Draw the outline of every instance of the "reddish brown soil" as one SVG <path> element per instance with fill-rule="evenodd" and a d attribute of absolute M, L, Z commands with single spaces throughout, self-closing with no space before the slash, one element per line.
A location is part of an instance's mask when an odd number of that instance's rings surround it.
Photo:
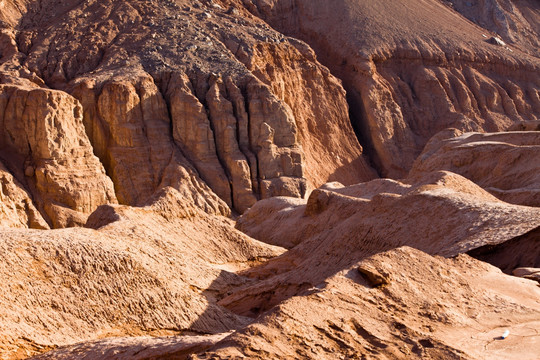
<path fill-rule="evenodd" d="M 0 360 L 29 358 L 46 359 L 537 359 L 540 352 L 540 199 L 539 125 L 540 109 L 540 4 L 534 0 L 378 0 L 39 0 L 0 0 Z"/>

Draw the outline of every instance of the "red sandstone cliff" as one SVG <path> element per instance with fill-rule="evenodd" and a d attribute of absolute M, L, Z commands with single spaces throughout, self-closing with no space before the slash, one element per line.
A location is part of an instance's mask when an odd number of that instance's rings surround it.
<path fill-rule="evenodd" d="M 375 174 L 362 155 L 362 149 L 352 130 L 348 117 L 348 109 L 341 83 L 318 63 L 313 52 L 307 45 L 273 31 L 260 20 L 234 8 L 199 2 L 167 2 L 163 5 L 133 1 L 125 3 L 93 1 L 59 5 L 53 2 L 30 3 L 10 17 L 4 30 L 1 66 L 4 83 L 12 86 L 2 88 L 6 119 L 18 124 L 31 105 L 22 101 L 15 110 L 10 94 L 23 86 L 37 89 L 31 94 L 46 94 L 49 88 L 58 89 L 56 97 L 47 97 L 52 107 L 63 106 L 62 111 L 73 113 L 78 122 L 72 122 L 70 115 L 56 114 L 58 125 L 73 128 L 72 141 L 84 143 L 98 158 L 115 187 L 113 195 L 110 185 L 94 187 L 90 195 L 95 204 L 61 204 L 67 209 L 87 214 L 100 204 L 118 201 L 123 204 L 142 205 L 157 191 L 166 186 L 181 187 L 179 179 L 188 171 L 201 196 L 194 195 L 193 201 L 206 211 L 226 214 L 231 210 L 243 212 L 261 198 L 279 195 L 303 197 L 308 190 L 330 180 L 352 183 L 372 178 Z M 50 179 L 51 186 L 30 188 L 36 202 L 49 202 L 45 192 L 58 193 L 56 180 Z M 52 226 L 64 226 L 81 222 L 57 215 L 58 210 L 48 209 L 44 215 Z M 28 156 L 28 151 L 10 144 L 7 137 L 2 144 L 5 156 Z M 54 141 L 37 138 L 24 139 L 25 146 L 56 146 Z M 17 137 L 25 136 L 8 129 L 9 122 L 4 121 L 4 134 Z M 87 192 L 83 184 L 74 191 Z M 66 99 L 65 105 L 57 105 L 59 99 Z M 72 170 L 87 164 L 72 164 Z M 220 198 L 214 199 L 209 190 Z"/>

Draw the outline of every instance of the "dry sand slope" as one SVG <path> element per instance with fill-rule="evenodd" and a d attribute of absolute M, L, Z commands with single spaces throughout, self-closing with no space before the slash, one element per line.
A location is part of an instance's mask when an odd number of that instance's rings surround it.
<path fill-rule="evenodd" d="M 539 359 L 540 350 L 540 286 L 534 274 L 540 267 L 540 64 L 538 48 L 540 5 L 536 0 L 424 1 L 311 0 L 0 0 L 0 360 L 33 358 L 44 359 Z"/>

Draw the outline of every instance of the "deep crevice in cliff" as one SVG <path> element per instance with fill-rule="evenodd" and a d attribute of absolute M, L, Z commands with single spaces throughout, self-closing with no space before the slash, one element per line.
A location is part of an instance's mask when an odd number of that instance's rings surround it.
<path fill-rule="evenodd" d="M 371 166 L 377 172 L 378 176 L 381 176 L 381 169 L 380 162 L 378 159 L 377 153 L 369 136 L 369 130 L 366 119 L 367 115 L 360 95 L 356 91 L 352 90 L 347 93 L 346 99 L 349 106 L 349 118 L 356 136 L 363 150 L 363 155 L 368 159 Z"/>

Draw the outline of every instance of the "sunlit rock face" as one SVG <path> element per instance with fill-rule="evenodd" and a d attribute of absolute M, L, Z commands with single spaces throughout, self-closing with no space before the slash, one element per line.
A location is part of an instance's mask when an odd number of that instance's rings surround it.
<path fill-rule="evenodd" d="M 536 0 L 426 1 L 310 0 L 61 0 L 0 0 L 0 359 L 360 359 L 529 359 L 537 356 L 540 309 L 540 224 L 539 175 L 540 67 L 538 49 L 540 6 Z"/>

